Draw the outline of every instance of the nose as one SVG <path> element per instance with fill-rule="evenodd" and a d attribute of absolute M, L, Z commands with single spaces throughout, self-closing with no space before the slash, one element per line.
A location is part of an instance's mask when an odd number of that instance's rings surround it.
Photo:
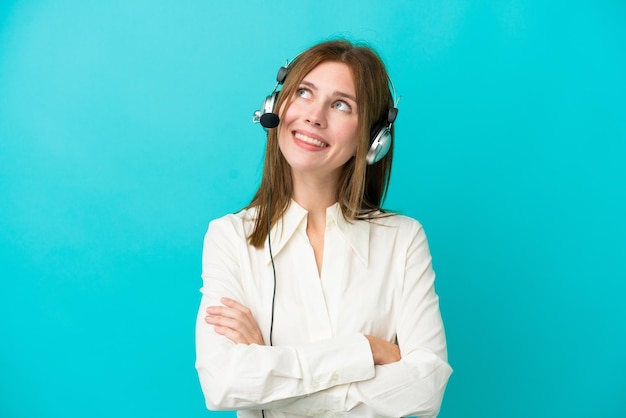
<path fill-rule="evenodd" d="M 308 110 L 305 116 L 306 122 L 317 127 L 322 127 L 322 128 L 326 126 L 326 112 L 325 105 L 320 102 L 314 102 L 310 104 Z"/>

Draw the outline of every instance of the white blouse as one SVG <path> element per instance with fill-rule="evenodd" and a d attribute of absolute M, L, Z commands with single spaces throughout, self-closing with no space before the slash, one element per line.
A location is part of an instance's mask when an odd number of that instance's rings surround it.
<path fill-rule="evenodd" d="M 337 203 L 327 209 L 323 262 L 320 276 L 313 251 L 306 234 L 307 211 L 292 201 L 281 222 L 272 228 L 270 239 L 276 273 L 276 289 L 273 331 L 273 346 L 269 346 L 274 278 L 268 243 L 261 250 L 250 246 L 246 240 L 253 227 L 255 210 L 247 210 L 212 221 L 205 237 L 202 262 L 202 298 L 196 322 L 196 366 L 208 409 L 237 409 L 239 417 L 260 417 L 263 408 L 267 417 L 332 416 L 375 417 L 397 417 L 411 415 L 434 418 L 438 413 L 446 385 L 452 370 L 448 364 L 445 335 L 434 285 L 435 275 L 425 234 L 420 224 L 411 218 L 395 215 L 364 221 L 347 222 Z M 204 320 L 206 306 L 220 305 L 220 297 L 229 297 L 248 307 L 257 321 L 267 346 L 236 344 L 218 334 Z M 381 366 L 374 366 L 368 341 L 363 335 L 372 335 L 398 344 L 401 351 L 401 361 Z"/>

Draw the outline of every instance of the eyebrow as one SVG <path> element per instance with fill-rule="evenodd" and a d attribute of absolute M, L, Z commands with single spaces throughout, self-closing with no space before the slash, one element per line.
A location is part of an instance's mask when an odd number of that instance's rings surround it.
<path fill-rule="evenodd" d="M 347 98 L 357 103 L 356 97 L 350 94 L 339 91 L 334 91 L 333 94 L 338 96 Z M 317 86 L 315 84 L 305 80 L 302 80 L 301 83 L 302 84 L 317 90 Z"/>

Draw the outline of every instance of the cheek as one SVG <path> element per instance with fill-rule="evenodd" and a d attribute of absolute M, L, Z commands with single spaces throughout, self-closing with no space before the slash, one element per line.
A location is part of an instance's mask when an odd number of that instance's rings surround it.
<path fill-rule="evenodd" d="M 277 134 L 277 140 L 279 149 L 284 156 L 284 149 L 288 132 L 288 131 L 285 124 L 281 123 L 277 129 L 278 129 Z"/>
<path fill-rule="evenodd" d="M 358 130 L 358 124 L 351 124 L 346 126 L 344 132 L 344 137 L 346 148 L 350 150 L 352 155 L 355 155 L 358 145 L 359 141 Z"/>
<path fill-rule="evenodd" d="M 292 118 L 290 114 L 291 105 L 283 114 L 284 107 L 285 108 L 284 102 L 279 111 L 278 115 L 281 116 L 279 124 L 277 128 L 277 136 L 279 147 L 282 152 L 283 145 L 289 133 L 289 125 Z"/>
<path fill-rule="evenodd" d="M 293 120 L 295 111 L 295 107 L 293 103 L 289 104 L 287 102 L 283 102 L 279 109 L 277 114 L 278 114 L 281 119 L 281 122 L 288 123 Z"/>

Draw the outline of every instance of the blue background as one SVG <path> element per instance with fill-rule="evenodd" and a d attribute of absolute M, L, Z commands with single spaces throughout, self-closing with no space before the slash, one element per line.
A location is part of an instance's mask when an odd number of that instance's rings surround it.
<path fill-rule="evenodd" d="M 384 57 L 401 97 L 395 163 L 387 206 L 419 219 L 430 236 L 453 373 L 440 417 L 626 417 L 626 309 L 623 302 L 626 291 L 626 4 L 622 1 L 373 1 L 267 1 L 263 2 L 153 1 L 3 0 L 0 13 L 0 417 L 184 417 L 234 416 L 206 411 L 194 368 L 194 322 L 199 299 L 201 245 L 208 221 L 246 205 L 255 190 L 262 165 L 264 132 L 249 119 L 271 89 L 278 66 L 311 44 L 337 35 L 370 42 Z"/>

